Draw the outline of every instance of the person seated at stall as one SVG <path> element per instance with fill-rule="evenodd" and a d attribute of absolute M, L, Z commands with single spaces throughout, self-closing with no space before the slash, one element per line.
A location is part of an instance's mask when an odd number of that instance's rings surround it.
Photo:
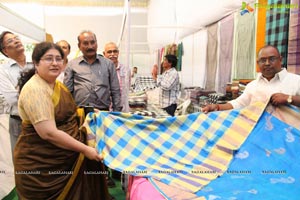
<path fill-rule="evenodd" d="M 257 63 L 259 67 L 260 71 L 257 78 L 248 84 L 245 89 L 242 95 L 241 95 L 236 99 L 229 102 L 225 104 L 210 104 L 201 109 L 206 113 L 212 111 L 235 109 L 241 108 L 246 106 L 254 102 L 259 101 L 270 101 L 274 106 L 278 106 L 286 104 L 291 104 L 296 106 L 300 106 L 300 76 L 295 74 L 290 73 L 284 68 L 282 68 L 282 57 L 279 52 L 278 48 L 272 45 L 266 45 L 259 50 L 257 57 Z"/>
<path fill-rule="evenodd" d="M 22 131 L 16 145 L 14 153 L 14 161 L 16 188 L 19 199 L 109 199 L 107 186 L 106 186 L 103 163 L 101 163 L 102 157 L 97 153 L 96 149 L 85 144 L 86 140 L 84 133 L 79 130 L 77 107 L 70 92 L 61 82 L 56 80 L 62 69 L 64 54 L 61 48 L 56 44 L 47 42 L 43 42 L 36 45 L 33 51 L 32 58 L 35 68 L 29 71 L 23 72 L 19 81 L 20 94 L 18 102 L 19 112 L 22 119 Z"/>

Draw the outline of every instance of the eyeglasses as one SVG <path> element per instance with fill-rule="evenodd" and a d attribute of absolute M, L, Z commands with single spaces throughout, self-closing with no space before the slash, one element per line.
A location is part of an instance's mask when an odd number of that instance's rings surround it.
<path fill-rule="evenodd" d="M 276 62 L 279 58 L 280 57 L 272 56 L 271 57 L 265 58 L 260 58 L 258 61 L 259 64 L 265 64 L 267 61 L 268 59 L 269 63 L 273 63 L 272 64 Z"/>
<path fill-rule="evenodd" d="M 63 59 L 60 57 L 55 57 L 57 58 L 53 57 L 47 57 L 40 59 L 42 60 L 46 63 L 48 64 L 52 64 L 54 61 L 58 64 L 62 64 L 63 63 Z"/>
<path fill-rule="evenodd" d="M 4 46 L 9 46 L 10 45 L 15 41 L 20 41 L 20 38 L 17 36 L 10 38 L 7 40 L 6 41 L 4 44 Z"/>
<path fill-rule="evenodd" d="M 109 54 L 114 53 L 119 53 L 119 50 L 109 50 L 105 52 Z"/>

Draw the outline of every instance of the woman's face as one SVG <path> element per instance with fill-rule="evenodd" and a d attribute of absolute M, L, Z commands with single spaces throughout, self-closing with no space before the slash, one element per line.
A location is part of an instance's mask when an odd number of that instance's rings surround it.
<path fill-rule="evenodd" d="M 38 72 L 39 76 L 45 80 L 50 83 L 54 83 L 58 75 L 61 73 L 63 65 L 63 59 L 61 56 L 61 55 L 58 50 L 54 49 L 49 49 L 41 58 L 39 62 L 39 63 L 36 64 L 37 74 Z"/>

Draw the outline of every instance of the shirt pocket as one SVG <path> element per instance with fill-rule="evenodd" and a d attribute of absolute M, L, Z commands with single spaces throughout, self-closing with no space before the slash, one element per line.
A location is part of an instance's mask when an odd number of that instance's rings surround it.
<path fill-rule="evenodd" d="M 90 72 L 81 72 L 79 73 L 75 73 L 74 78 L 74 80 L 77 80 L 79 82 L 90 82 L 92 77 L 92 73 Z"/>

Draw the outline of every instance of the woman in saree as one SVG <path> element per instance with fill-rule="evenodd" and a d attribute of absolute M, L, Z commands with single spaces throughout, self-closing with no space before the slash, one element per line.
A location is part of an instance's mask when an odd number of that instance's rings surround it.
<path fill-rule="evenodd" d="M 60 82 L 55 80 L 62 70 L 64 53 L 60 47 L 55 44 L 48 42 L 43 42 L 36 45 L 33 51 L 32 60 L 36 69 L 24 73 L 19 81 L 20 92 L 18 105 L 21 118 L 22 118 L 22 132 L 16 146 L 14 153 L 14 161 L 16 188 L 18 195 L 20 199 L 78 199 L 82 200 L 87 199 L 109 199 L 108 191 L 105 180 L 105 171 L 101 162 L 102 158 L 97 152 L 95 148 L 87 146 L 85 143 L 86 138 L 82 131 L 79 130 L 78 118 L 76 105 L 68 89 Z"/>

